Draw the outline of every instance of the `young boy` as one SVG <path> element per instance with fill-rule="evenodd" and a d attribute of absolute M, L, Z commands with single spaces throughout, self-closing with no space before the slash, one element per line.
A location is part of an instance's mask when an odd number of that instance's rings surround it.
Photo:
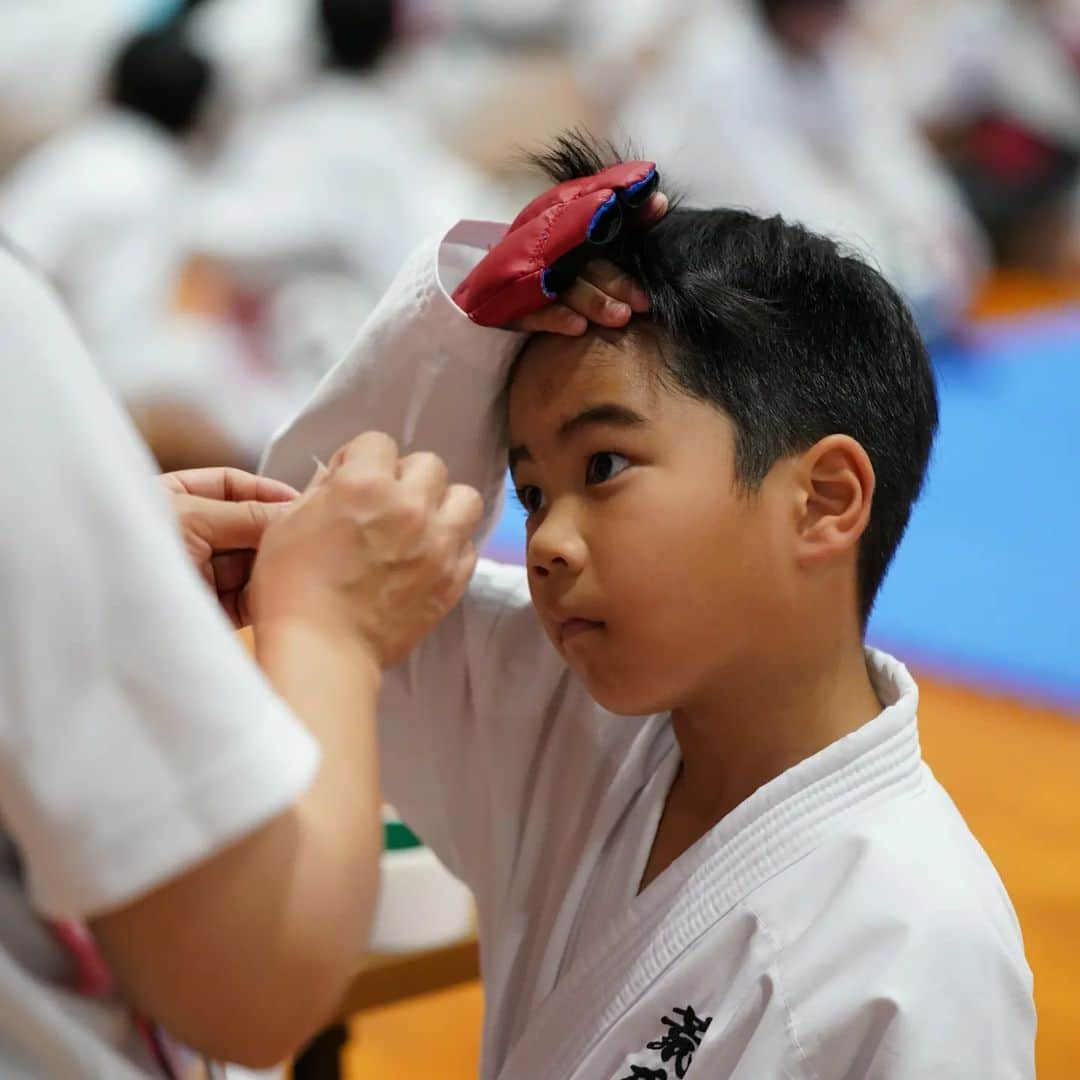
<path fill-rule="evenodd" d="M 625 1080 L 821 1078 L 1016 1078 L 1033 1076 L 1033 987 L 1015 915 L 993 867 L 920 757 L 916 686 L 900 662 L 862 646 L 864 623 L 923 480 L 938 415 L 928 356 L 901 300 L 876 272 L 803 229 L 737 212 L 675 210 L 646 230 L 624 228 L 615 261 L 645 288 L 649 312 L 634 317 L 610 298 L 635 299 L 612 267 L 596 266 L 562 300 L 623 328 L 573 326 L 578 317 L 556 307 L 546 324 L 568 332 L 522 335 L 476 326 L 449 296 L 476 299 L 475 284 L 521 233 L 465 222 L 409 265 L 366 327 L 355 349 L 269 451 L 268 472 L 303 484 L 313 457 L 371 425 L 446 457 L 452 475 L 486 491 L 494 514 L 507 457 L 529 522 L 525 568 L 481 565 L 464 604 L 385 683 L 381 732 L 384 792 L 476 896 L 487 996 L 482 1077 Z M 548 161 L 555 180 L 582 177 L 603 165 L 584 145 L 566 145 Z M 575 191 L 545 221 L 573 211 Z"/>

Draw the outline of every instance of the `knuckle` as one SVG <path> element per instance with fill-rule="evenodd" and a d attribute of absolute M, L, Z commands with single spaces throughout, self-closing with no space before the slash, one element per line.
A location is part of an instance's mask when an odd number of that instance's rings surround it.
<path fill-rule="evenodd" d="M 425 529 L 428 517 L 428 509 L 423 499 L 417 495 L 405 494 L 398 499 L 396 510 L 398 520 L 404 530 L 411 534 L 420 533 Z"/>
<path fill-rule="evenodd" d="M 601 319 L 610 313 L 611 301 L 609 297 L 599 292 L 593 292 L 588 299 L 588 314 L 591 319 Z"/>
<path fill-rule="evenodd" d="M 586 266 L 582 276 L 589 282 L 603 291 L 608 291 L 612 288 L 616 288 L 626 280 L 624 273 L 614 264 L 607 260 L 597 259 L 589 262 Z"/>
<path fill-rule="evenodd" d="M 448 475 L 448 468 L 440 456 L 431 452 L 418 452 L 410 456 L 410 460 L 418 471 L 435 479 L 445 480 Z"/>
<path fill-rule="evenodd" d="M 331 480 L 331 486 L 345 496 L 357 501 L 370 502 L 380 502 L 390 497 L 393 484 L 389 478 L 359 467 L 351 467 L 347 465 L 336 472 Z"/>
<path fill-rule="evenodd" d="M 368 448 L 387 449 L 391 449 L 396 453 L 398 446 L 396 439 L 387 433 L 379 431 L 371 431 L 358 436 L 356 442 L 360 443 Z"/>

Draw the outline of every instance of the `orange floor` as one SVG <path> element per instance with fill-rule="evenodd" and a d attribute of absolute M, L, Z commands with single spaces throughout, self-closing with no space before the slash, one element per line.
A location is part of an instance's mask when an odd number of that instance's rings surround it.
<path fill-rule="evenodd" d="M 1039 1080 L 1076 1080 L 1080 1075 L 1080 867 L 1080 718 L 923 680 L 921 722 L 926 757 L 993 858 L 1011 894 L 1023 926 L 1029 960 L 1035 973 L 1040 1025 L 1037 1053 Z M 471 984 L 354 1018 L 345 1074 L 352 1080 L 401 1077 L 413 1080 L 466 1080 L 477 1075 L 482 996 L 479 986 Z"/>

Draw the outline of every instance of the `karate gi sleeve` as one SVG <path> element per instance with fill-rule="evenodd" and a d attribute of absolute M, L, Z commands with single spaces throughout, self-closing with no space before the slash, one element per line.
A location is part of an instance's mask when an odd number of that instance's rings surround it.
<path fill-rule="evenodd" d="M 554 704 L 565 691 L 566 668 L 548 642 L 532 609 L 524 569 L 482 562 L 463 602 L 405 662 L 387 674 L 378 713 L 383 795 L 454 873 L 471 886 L 482 903 L 492 865 L 513 865 L 515 827 L 527 801 L 528 777 Z M 324 380 L 302 412 L 275 436 L 262 464 L 264 472 L 303 487 L 315 469 L 314 458 L 325 460 L 345 441 L 366 430 L 382 430 L 397 438 L 402 452 L 432 451 L 445 458 L 453 481 L 473 484 L 485 498 L 486 526 L 497 516 L 507 470 L 502 396 L 506 375 L 524 336 L 476 326 L 454 304 L 449 295 L 504 231 L 501 226 L 462 222 L 438 245 L 428 244 L 409 262 L 361 331 L 350 353 Z"/>

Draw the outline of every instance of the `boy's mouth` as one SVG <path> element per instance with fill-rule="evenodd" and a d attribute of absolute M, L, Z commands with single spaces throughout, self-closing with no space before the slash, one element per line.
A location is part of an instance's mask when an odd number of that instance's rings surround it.
<path fill-rule="evenodd" d="M 564 644 L 573 639 L 591 631 L 601 629 L 605 626 L 603 622 L 581 618 L 569 618 L 559 622 L 558 629 L 560 643 Z"/>

